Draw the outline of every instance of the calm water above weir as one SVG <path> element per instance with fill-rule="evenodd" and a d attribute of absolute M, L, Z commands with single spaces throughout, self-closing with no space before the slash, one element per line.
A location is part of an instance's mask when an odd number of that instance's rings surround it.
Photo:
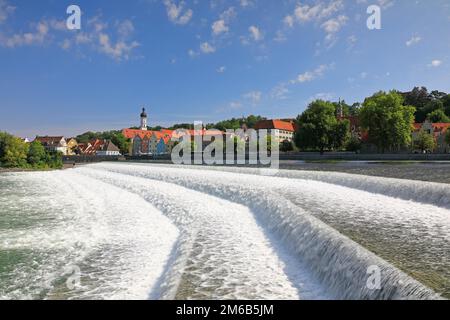
<path fill-rule="evenodd" d="M 450 183 L 450 162 L 415 162 L 401 161 L 381 162 L 371 161 L 349 162 L 345 161 L 337 162 L 322 162 L 286 161 L 282 161 L 281 166 L 282 169 L 303 170 L 342 172 L 365 175 L 404 179 L 427 181 L 431 182 Z"/>
<path fill-rule="evenodd" d="M 302 170 L 281 170 L 273 176 L 259 176 L 259 169 L 241 168 L 181 167 L 165 165 L 103 163 L 62 171 L 38 173 L 16 173 L 0 174 L 0 299 L 185 299 L 331 299 L 335 298 L 378 299 L 437 298 L 434 292 L 450 298 L 450 186 L 446 184 L 376 177 L 382 175 L 408 179 L 443 181 L 449 178 L 450 164 L 403 164 L 398 166 L 381 164 L 310 163 L 282 163 Z M 367 287 L 367 269 L 376 265 L 382 272 L 382 290 L 372 290 Z M 431 166 L 440 171 L 440 175 L 421 171 Z M 361 175 L 317 171 L 351 171 Z"/>

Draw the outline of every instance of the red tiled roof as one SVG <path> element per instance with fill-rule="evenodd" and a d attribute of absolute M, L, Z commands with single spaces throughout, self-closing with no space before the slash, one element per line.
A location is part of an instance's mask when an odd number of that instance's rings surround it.
<path fill-rule="evenodd" d="M 433 123 L 431 124 L 435 133 L 444 132 L 448 129 L 450 128 L 450 123 Z M 414 127 L 416 131 L 420 130 L 424 124 L 425 123 L 414 123 Z"/>
<path fill-rule="evenodd" d="M 48 136 L 42 137 L 37 136 L 35 140 L 40 142 L 44 145 L 50 145 L 59 144 L 60 142 L 64 137 L 62 136 L 52 137 Z"/>
<path fill-rule="evenodd" d="M 122 132 L 124 136 L 128 139 L 133 139 L 137 136 L 138 136 L 142 139 L 148 138 L 146 139 L 148 139 L 153 135 L 153 131 L 148 131 L 136 129 L 124 129 Z"/>
<path fill-rule="evenodd" d="M 450 129 L 450 123 L 433 123 L 432 125 L 436 133 L 437 131 L 442 132 L 443 132 L 447 130 L 449 127 Z"/>
<path fill-rule="evenodd" d="M 255 125 L 255 129 L 258 130 L 267 129 L 265 130 L 272 129 L 284 130 L 286 131 L 295 132 L 295 124 L 296 123 L 279 120 L 262 120 L 264 121 L 260 121 Z"/>
<path fill-rule="evenodd" d="M 142 139 L 150 139 L 154 134 L 159 141 L 162 137 L 165 141 L 169 141 L 172 136 L 179 137 L 185 134 L 180 131 L 177 135 L 177 131 L 165 129 L 163 129 L 160 131 L 149 131 L 133 129 L 124 129 L 122 132 L 125 137 L 129 139 L 134 139 L 137 135 Z M 183 132 L 188 132 L 188 134 L 193 135 L 223 135 L 224 132 L 216 130 L 208 130 L 202 129 L 204 130 L 186 130 Z"/>

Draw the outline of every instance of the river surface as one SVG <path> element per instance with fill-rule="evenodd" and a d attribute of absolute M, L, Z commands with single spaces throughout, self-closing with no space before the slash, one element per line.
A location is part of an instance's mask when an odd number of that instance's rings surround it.
<path fill-rule="evenodd" d="M 62 171 L 0 174 L 0 299 L 430 299 L 450 297 L 450 184 L 415 180 L 394 166 L 382 166 L 383 170 L 379 175 L 391 176 L 388 171 L 402 172 L 402 179 L 378 177 L 373 165 L 365 175 L 361 168 L 358 175 L 344 172 L 329 172 L 328 167 L 335 164 L 315 165 L 303 170 L 280 170 L 276 172 L 249 168 L 183 167 L 168 165 L 102 163 Z M 378 286 L 373 287 L 373 269 L 379 280 Z"/>

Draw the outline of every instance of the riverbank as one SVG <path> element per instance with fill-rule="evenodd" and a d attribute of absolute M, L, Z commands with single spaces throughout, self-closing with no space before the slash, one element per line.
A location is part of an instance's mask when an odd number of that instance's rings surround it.
<path fill-rule="evenodd" d="M 0 174 L 3 173 L 8 173 L 27 172 L 38 172 L 55 171 L 68 169 L 76 167 L 74 165 L 74 164 L 65 163 L 61 169 L 48 168 L 46 169 L 26 168 L 8 168 L 0 167 Z M 75 165 L 78 166 L 85 165 L 79 163 Z"/>

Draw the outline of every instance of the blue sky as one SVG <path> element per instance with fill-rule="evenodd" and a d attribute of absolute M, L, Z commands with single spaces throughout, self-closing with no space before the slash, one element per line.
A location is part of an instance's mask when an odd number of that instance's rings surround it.
<path fill-rule="evenodd" d="M 450 92 L 450 3 L 446 0 L 319 0 L 315 1 L 267 0 L 134 0 L 129 1 L 75 0 L 68 2 L 60 0 L 0 0 L 0 129 L 22 136 L 33 137 L 37 134 L 60 134 L 70 136 L 89 130 L 117 129 L 137 125 L 141 105 L 149 109 L 150 125 L 169 125 L 174 123 L 200 121 L 207 122 L 253 114 L 277 118 L 298 116 L 312 99 L 344 99 L 351 104 L 379 90 L 408 90 L 418 85 Z M 81 30 L 66 30 L 66 9 L 71 4 L 77 4 L 83 12 Z M 367 9 L 372 3 L 382 7 L 382 30 L 369 30 L 366 25 Z"/>

